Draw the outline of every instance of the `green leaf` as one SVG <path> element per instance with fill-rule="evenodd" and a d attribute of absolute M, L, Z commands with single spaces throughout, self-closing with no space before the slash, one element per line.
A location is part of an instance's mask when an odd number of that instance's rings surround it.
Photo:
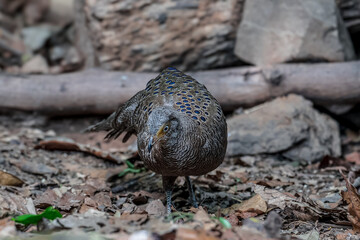
<path fill-rule="evenodd" d="M 32 224 L 36 224 L 43 218 L 50 219 L 48 220 L 53 220 L 57 218 L 62 218 L 62 216 L 59 211 L 50 206 L 51 207 L 46 208 L 44 212 L 40 214 L 36 215 L 32 214 L 26 214 L 18 216 L 14 218 L 12 218 L 13 221 L 26 225 Z"/>
<path fill-rule="evenodd" d="M 128 160 L 125 161 L 128 167 L 128 168 L 133 169 L 135 168 L 134 164 L 133 164 Z"/>
<path fill-rule="evenodd" d="M 118 174 L 119 177 L 122 177 L 129 173 L 138 173 L 142 172 L 146 170 L 143 166 L 143 168 L 138 168 L 140 169 L 135 168 L 133 164 L 129 161 L 127 159 L 126 163 L 128 167 Z"/>
<path fill-rule="evenodd" d="M 175 221 L 175 222 L 181 219 L 186 222 L 189 221 L 191 221 L 193 219 L 194 215 L 193 213 L 183 212 L 174 212 L 170 213 L 166 218 L 166 221 Z"/>
<path fill-rule="evenodd" d="M 43 217 L 39 215 L 29 214 L 23 214 L 25 215 L 21 215 L 15 218 L 12 218 L 12 220 L 18 223 L 20 223 L 26 225 L 33 224 L 37 224 L 42 218 Z"/>
<path fill-rule="evenodd" d="M 229 221 L 226 219 L 222 217 L 219 217 L 218 219 L 219 221 L 225 228 L 230 229 L 232 227 Z"/>
<path fill-rule="evenodd" d="M 44 218 L 51 220 L 53 220 L 57 218 L 62 218 L 62 216 L 60 212 L 56 209 L 55 209 L 51 206 L 47 208 L 46 208 L 44 212 L 39 215 L 42 216 Z"/>
<path fill-rule="evenodd" d="M 125 169 L 117 175 L 120 177 L 122 177 L 126 175 L 127 173 L 132 172 L 133 169 L 129 168 L 127 168 Z"/>

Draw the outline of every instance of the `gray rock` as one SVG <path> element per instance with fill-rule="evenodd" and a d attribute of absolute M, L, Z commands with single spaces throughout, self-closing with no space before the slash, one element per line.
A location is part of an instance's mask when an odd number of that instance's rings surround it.
<path fill-rule="evenodd" d="M 285 157 L 295 161 L 305 160 L 309 162 L 315 161 L 320 159 L 326 155 L 337 156 L 341 155 L 339 129 L 336 122 L 326 115 L 321 114 L 312 107 L 312 103 L 300 96 L 291 94 L 287 97 L 278 98 L 270 102 L 246 111 L 242 114 L 231 117 L 228 121 L 228 144 L 227 155 L 231 156 L 265 154 L 272 154 L 277 153 L 281 154 Z"/>
<path fill-rule="evenodd" d="M 94 50 L 97 61 L 102 68 L 113 70 L 142 71 L 158 71 L 169 65 L 185 70 L 195 70 L 234 66 L 240 62 L 234 53 L 235 42 L 237 26 L 241 16 L 243 1 L 235 0 L 222 0 L 206 1 L 190 0 L 182 1 L 164 0 L 159 2 L 146 0 L 132 1 L 133 0 L 119 1 L 97 0 L 99 1 L 81 1 L 86 5 L 77 9 L 85 15 L 86 21 L 79 21 L 78 32 L 85 28 L 90 33 L 85 36 L 91 36 L 91 46 Z M 83 52 L 87 51 L 92 52 L 84 48 Z M 87 11 L 84 9 L 92 9 Z"/>
<path fill-rule="evenodd" d="M 354 59 L 355 55 L 351 40 L 339 14 L 335 0 L 320 0 L 316 1 L 310 0 L 252 0 L 247 2 L 246 0 L 243 19 L 238 28 L 235 50 L 235 54 L 240 58 L 250 63 L 257 65 L 262 65 L 293 61 L 341 61 Z"/>
<path fill-rule="evenodd" d="M 24 28 L 21 33 L 25 44 L 27 46 L 34 52 L 42 48 L 47 40 L 49 39 L 52 34 L 58 30 L 59 29 L 55 27 L 50 25 L 41 25 L 39 26 L 35 26 Z"/>

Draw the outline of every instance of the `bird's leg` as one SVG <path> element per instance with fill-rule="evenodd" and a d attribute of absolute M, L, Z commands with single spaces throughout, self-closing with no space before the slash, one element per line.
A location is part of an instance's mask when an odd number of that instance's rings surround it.
<path fill-rule="evenodd" d="M 198 206 L 195 195 L 191 181 L 189 177 L 189 176 L 184 177 L 186 178 L 187 185 L 190 196 L 190 198 L 192 205 L 196 208 L 198 208 Z"/>
<path fill-rule="evenodd" d="M 166 198 L 166 202 L 167 214 L 169 214 L 171 213 L 171 209 L 172 201 L 171 203 L 172 190 L 174 183 L 177 177 L 178 176 L 162 176 L 163 186 L 164 192 L 165 190 Z"/>

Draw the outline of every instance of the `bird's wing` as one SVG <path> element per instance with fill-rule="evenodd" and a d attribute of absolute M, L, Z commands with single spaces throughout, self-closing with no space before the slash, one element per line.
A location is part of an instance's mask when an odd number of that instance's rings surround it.
<path fill-rule="evenodd" d="M 136 134 L 136 125 L 135 127 L 136 121 L 137 113 L 138 106 L 143 96 L 143 91 L 140 91 L 125 103 L 121 106 L 106 119 L 94 125 L 88 127 L 84 132 L 90 132 L 107 131 L 108 133 L 105 138 L 106 140 L 110 140 L 118 138 L 121 133 L 128 132 L 123 139 L 123 142 L 125 142 L 129 139 L 132 134 Z"/>

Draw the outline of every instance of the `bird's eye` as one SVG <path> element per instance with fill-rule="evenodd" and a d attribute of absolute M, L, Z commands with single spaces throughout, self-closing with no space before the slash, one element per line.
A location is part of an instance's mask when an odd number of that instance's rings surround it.
<path fill-rule="evenodd" d="M 164 132 L 167 132 L 169 130 L 169 126 L 167 124 L 163 129 Z"/>

